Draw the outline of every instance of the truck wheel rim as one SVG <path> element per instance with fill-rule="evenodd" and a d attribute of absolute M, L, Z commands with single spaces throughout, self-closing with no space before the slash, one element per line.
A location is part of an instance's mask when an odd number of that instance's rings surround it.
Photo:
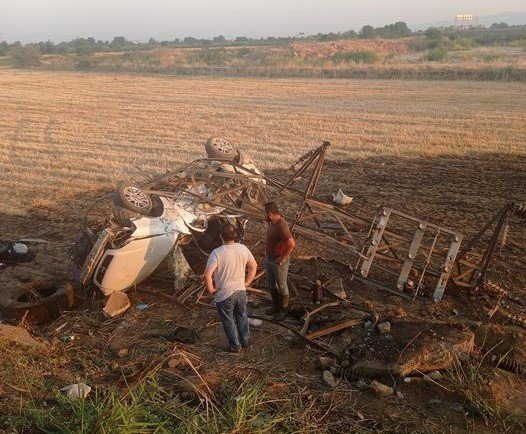
<path fill-rule="evenodd" d="M 128 202 L 138 207 L 143 208 L 149 208 L 149 198 L 142 191 L 135 187 L 126 187 L 124 190 L 124 196 Z"/>

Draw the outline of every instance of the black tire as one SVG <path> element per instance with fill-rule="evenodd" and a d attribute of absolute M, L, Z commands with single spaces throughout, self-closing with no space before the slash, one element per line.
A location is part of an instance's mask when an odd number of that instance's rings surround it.
<path fill-rule="evenodd" d="M 210 137 L 205 144 L 205 149 L 207 154 L 209 158 L 224 159 L 232 160 L 236 157 L 237 153 L 235 149 L 230 144 L 226 139 L 215 137 Z"/>
<path fill-rule="evenodd" d="M 118 189 L 115 196 L 117 205 L 132 211 L 145 215 L 149 214 L 152 208 L 152 200 L 150 196 L 139 188 L 130 184 L 123 184 Z"/>

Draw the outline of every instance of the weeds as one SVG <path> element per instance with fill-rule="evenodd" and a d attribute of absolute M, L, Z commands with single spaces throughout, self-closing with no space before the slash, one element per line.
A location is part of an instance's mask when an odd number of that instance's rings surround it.
<path fill-rule="evenodd" d="M 487 426 L 492 425 L 503 429 L 507 432 L 510 428 L 525 429 L 524 421 L 519 418 L 500 406 L 491 393 L 488 386 L 489 380 L 489 371 L 483 366 L 484 356 L 483 356 L 462 364 L 458 360 L 454 366 L 448 373 L 449 386 L 458 394 L 463 398 L 472 411 L 479 415 Z"/>
<path fill-rule="evenodd" d="M 92 398 L 73 401 L 57 393 L 50 403 L 32 402 L 23 407 L 20 415 L 12 420 L 12 427 L 22 432 L 30 431 L 36 429 L 48 433 L 178 433 L 275 432 L 290 431 L 293 418 L 276 400 L 268 397 L 261 384 L 251 385 L 244 383 L 239 386 L 221 394 L 222 400 L 218 403 L 203 401 L 196 405 L 182 400 L 165 389 L 152 376 L 138 385 L 122 391 L 113 390 L 105 394 L 97 394 Z"/>
<path fill-rule="evenodd" d="M 438 45 L 437 47 L 428 52 L 425 58 L 428 61 L 444 61 L 447 56 L 448 51 L 447 50 L 444 45 Z"/>
<path fill-rule="evenodd" d="M 375 52 L 369 51 L 357 51 L 353 52 L 349 52 L 339 53 L 333 56 L 333 61 L 336 63 L 346 63 L 351 62 L 358 63 L 375 64 L 378 60 L 378 56 Z"/>

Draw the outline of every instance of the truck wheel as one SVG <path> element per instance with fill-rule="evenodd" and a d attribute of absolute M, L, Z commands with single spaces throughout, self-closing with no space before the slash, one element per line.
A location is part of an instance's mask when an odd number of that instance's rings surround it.
<path fill-rule="evenodd" d="M 227 140 L 223 138 L 211 137 L 205 142 L 205 149 L 207 154 L 209 158 L 224 159 L 231 160 L 236 157 L 237 153 Z"/>
<path fill-rule="evenodd" d="M 117 205 L 121 206 L 129 210 L 143 214 L 148 214 L 152 208 L 152 200 L 150 196 L 142 191 L 141 189 L 135 186 L 127 184 L 124 184 L 119 187 L 116 193 Z"/>

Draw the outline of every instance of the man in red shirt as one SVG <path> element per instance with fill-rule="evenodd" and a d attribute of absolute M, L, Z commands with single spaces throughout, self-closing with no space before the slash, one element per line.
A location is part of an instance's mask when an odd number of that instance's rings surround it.
<path fill-rule="evenodd" d="M 296 244 L 288 225 L 282 216 L 276 203 L 274 202 L 268 202 L 265 207 L 268 224 L 266 247 L 266 258 L 264 264 L 266 270 L 267 280 L 267 284 L 272 300 L 272 307 L 265 312 L 268 315 L 275 315 L 276 319 L 280 320 L 286 318 L 289 299 L 289 292 L 287 283 L 288 271 L 290 263 L 290 256 Z"/>

